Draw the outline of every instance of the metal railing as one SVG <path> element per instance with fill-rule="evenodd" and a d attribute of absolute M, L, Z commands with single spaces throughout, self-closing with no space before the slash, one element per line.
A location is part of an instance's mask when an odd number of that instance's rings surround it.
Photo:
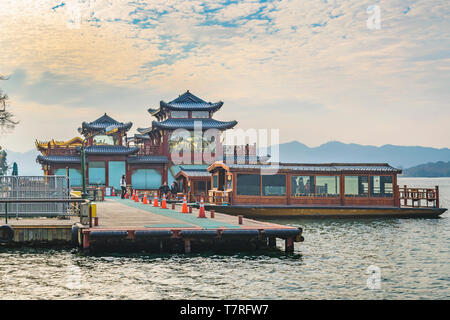
<path fill-rule="evenodd" d="M 0 176 L 0 215 L 4 215 L 6 202 L 1 200 L 8 200 L 8 213 L 17 217 L 54 217 L 70 215 L 70 207 L 68 202 L 60 202 L 40 201 L 42 202 L 18 201 L 21 200 L 65 200 L 70 199 L 69 178 L 64 176 Z"/>
<path fill-rule="evenodd" d="M 434 188 L 408 188 L 406 185 L 402 188 L 398 188 L 399 198 L 400 204 L 405 207 L 428 207 L 439 208 L 440 204 L 439 203 L 439 187 L 437 186 Z"/>
<path fill-rule="evenodd" d="M 0 205 L 4 205 L 3 206 L 4 211 L 3 211 L 0 216 L 4 216 L 6 225 L 8 222 L 9 217 L 10 219 L 9 208 L 10 206 L 16 204 L 45 204 L 49 203 L 60 204 L 72 204 L 77 206 L 73 206 L 78 208 L 78 212 L 73 211 L 73 213 L 80 217 L 82 220 L 83 216 L 83 209 L 82 205 L 89 205 L 90 200 L 77 198 L 75 199 L 0 199 Z M 17 214 L 16 217 L 17 219 Z M 62 216 L 57 216 L 60 217 Z"/>

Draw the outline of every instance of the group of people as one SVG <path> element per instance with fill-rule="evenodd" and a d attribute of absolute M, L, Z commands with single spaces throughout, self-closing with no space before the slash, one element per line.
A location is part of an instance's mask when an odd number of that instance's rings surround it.
<path fill-rule="evenodd" d="M 164 184 L 160 186 L 159 190 L 161 197 L 164 193 L 168 198 L 168 194 L 176 195 L 179 192 L 178 185 L 174 180 L 170 188 L 167 183 L 168 182 L 164 182 Z M 126 194 L 127 194 L 127 188 L 126 177 L 124 174 L 121 179 L 120 184 L 122 192 L 121 193 L 121 198 L 124 199 Z"/>

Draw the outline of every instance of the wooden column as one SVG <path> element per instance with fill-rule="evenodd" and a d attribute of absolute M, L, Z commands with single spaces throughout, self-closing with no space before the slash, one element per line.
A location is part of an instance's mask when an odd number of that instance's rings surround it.
<path fill-rule="evenodd" d="M 439 192 L 439 186 L 436 186 L 436 192 L 435 190 L 436 194 L 436 208 L 439 208 L 440 207 Z"/>

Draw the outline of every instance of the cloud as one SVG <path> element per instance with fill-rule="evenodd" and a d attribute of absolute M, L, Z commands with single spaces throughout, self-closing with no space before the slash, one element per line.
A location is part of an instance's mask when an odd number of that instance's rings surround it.
<path fill-rule="evenodd" d="M 449 132 L 439 128 L 441 134 L 436 139 L 433 124 L 449 118 L 449 76 L 448 38 L 443 30 L 450 29 L 450 6 L 447 0 L 420 1 L 382 0 L 367 3 L 356 0 L 305 1 L 299 0 L 252 1 L 122 0 L 12 1 L 0 0 L 0 19 L 0 69 L 3 73 L 26 72 L 26 84 L 17 83 L 16 89 L 8 85 L 9 92 L 20 96 L 21 101 L 29 101 L 42 105 L 61 105 L 67 107 L 111 108 L 120 111 L 120 100 L 132 108 L 135 118 L 144 104 L 153 105 L 162 99 L 169 99 L 187 89 L 213 100 L 225 100 L 225 106 L 219 117 L 239 120 L 242 125 L 274 123 L 286 130 L 285 141 L 299 139 L 311 145 L 319 144 L 331 137 L 353 142 L 383 144 L 395 139 L 398 144 L 433 144 L 437 146 L 448 146 Z M 366 25 L 368 5 L 379 5 L 381 12 L 381 30 L 369 30 Z M 81 29 L 70 28 L 68 8 L 80 3 Z M 398 128 L 421 127 L 426 134 L 414 130 L 406 136 L 395 136 Z M 289 119 L 274 121 L 270 109 L 289 115 Z M 378 122 L 368 131 L 367 120 Z M 307 113 L 303 106 L 321 106 L 308 108 Z M 302 130 L 297 128 L 301 118 Z M 306 115 L 311 121 L 302 121 Z"/>

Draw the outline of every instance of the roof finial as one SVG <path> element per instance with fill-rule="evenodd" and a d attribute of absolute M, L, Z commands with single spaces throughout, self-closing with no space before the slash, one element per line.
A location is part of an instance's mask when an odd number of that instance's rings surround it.
<path fill-rule="evenodd" d="M 187 90 L 187 93 L 189 93 L 189 90 Z"/>

